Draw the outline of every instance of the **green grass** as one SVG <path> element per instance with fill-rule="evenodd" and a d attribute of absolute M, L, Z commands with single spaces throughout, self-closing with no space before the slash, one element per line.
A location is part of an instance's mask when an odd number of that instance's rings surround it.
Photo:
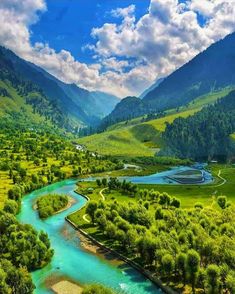
<path fill-rule="evenodd" d="M 211 171 L 215 178 L 215 180 L 212 184 L 204 185 L 162 185 L 142 184 L 138 184 L 139 189 L 146 189 L 158 191 L 161 193 L 166 192 L 172 197 L 176 197 L 181 200 L 181 208 L 191 209 L 198 202 L 202 203 L 204 207 L 212 207 L 218 210 L 218 206 L 215 198 L 221 195 L 226 195 L 233 205 L 235 204 L 235 176 L 234 178 L 235 167 L 231 165 L 222 165 L 216 164 L 210 166 Z M 82 194 L 88 195 L 91 200 L 98 201 L 102 199 L 100 192 L 103 188 L 97 186 L 96 182 L 80 182 L 77 191 Z M 97 232 L 95 227 L 88 223 L 82 218 L 85 213 L 86 207 L 83 207 L 82 209 L 70 215 L 69 218 L 80 227 L 84 229 L 101 241 L 101 236 L 94 236 Z M 131 202 L 138 202 L 139 200 L 138 196 L 134 197 L 134 198 L 117 191 L 112 191 L 109 194 L 107 190 L 102 193 L 105 195 L 105 202 L 109 203 L 115 201 L 127 205 Z M 221 170 L 221 176 L 226 179 L 227 182 L 223 185 L 218 187 L 223 181 L 217 177 L 219 170 Z M 153 214 L 155 211 L 155 206 L 151 204 L 149 209 Z M 93 192 L 89 195 L 87 189 L 89 188 L 93 188 Z M 87 216 L 88 220 L 89 216 Z"/>
<path fill-rule="evenodd" d="M 195 108 L 190 110 L 175 112 L 177 113 L 170 114 L 164 117 L 158 119 L 152 120 L 146 123 L 152 126 L 158 131 L 162 132 L 164 131 L 166 127 L 166 123 L 172 124 L 175 119 L 180 117 L 185 118 L 186 118 L 191 115 L 192 115 L 201 110 L 201 108 Z"/>
<path fill-rule="evenodd" d="M 173 109 L 168 111 L 165 117 L 160 118 L 146 122 L 141 122 L 143 117 L 139 117 L 132 120 L 118 123 L 109 127 L 106 132 L 101 133 L 79 139 L 79 143 L 86 145 L 89 150 L 98 152 L 99 154 L 108 155 L 129 157 L 140 156 L 152 156 L 161 149 L 165 145 L 160 134 L 166 129 L 166 123 L 172 123 L 176 118 L 181 117 L 185 118 L 201 110 L 203 106 L 207 105 L 216 101 L 217 99 L 226 95 L 233 89 L 230 88 L 225 88 L 225 89 L 199 97 L 187 105 L 178 109 Z"/>
<path fill-rule="evenodd" d="M 150 156 L 154 155 L 154 151 L 145 146 L 144 143 L 140 142 L 134 135 L 129 128 L 124 128 L 119 130 L 108 131 L 100 134 L 96 134 L 91 136 L 85 137 L 79 140 L 79 143 L 86 145 L 88 149 L 92 151 L 96 151 L 101 154 L 105 155 L 126 156 Z"/>
<path fill-rule="evenodd" d="M 13 112 L 11 111 L 22 113 L 26 116 L 27 114 L 27 120 L 31 120 L 31 121 L 36 123 L 45 122 L 45 119 L 45 118 L 36 113 L 33 112 L 33 109 L 31 105 L 27 104 L 22 96 L 18 95 L 17 91 L 9 84 L 6 82 L 0 81 L 0 87 L 6 89 L 9 94 L 12 96 L 10 97 L 1 97 L 0 102 L 0 115 L 2 116 L 6 116 L 8 112 Z M 50 125 L 52 124 L 50 122 L 46 122 L 49 126 Z"/>
<path fill-rule="evenodd" d="M 224 165 L 217 164 L 213 165 L 210 165 L 209 169 L 210 169 L 215 179 L 213 183 L 204 185 L 166 185 L 144 184 L 138 184 L 139 189 L 153 189 L 162 193 L 167 192 L 170 196 L 179 198 L 181 200 L 181 204 L 183 208 L 189 208 L 194 207 L 195 203 L 200 202 L 206 206 L 210 206 L 214 204 L 214 200 L 217 196 L 224 195 L 228 196 L 228 200 L 235 204 L 235 166 L 231 165 Z M 95 200 L 99 200 L 100 198 L 99 192 L 101 188 L 97 187 L 95 182 L 84 182 L 80 185 L 87 187 L 91 187 L 95 189 L 92 195 L 91 193 L 91 198 Z M 136 199 L 119 193 L 115 191 L 114 194 L 108 196 L 107 200 L 111 199 L 111 197 L 115 197 L 119 201 L 128 203 L 130 201 L 136 201 Z M 218 186 L 224 182 L 221 179 L 217 177 L 220 169 L 221 171 L 221 176 L 226 179 L 226 183 L 224 185 Z M 85 190 L 79 191 L 86 194 Z"/>
<path fill-rule="evenodd" d="M 211 165 L 210 168 L 215 179 L 215 180 L 212 184 L 202 185 L 155 185 L 139 184 L 138 186 L 143 189 L 152 189 L 156 190 L 160 192 L 166 192 L 170 195 L 179 198 L 181 202 L 183 208 L 189 208 L 194 206 L 196 202 L 201 202 L 204 206 L 213 205 L 214 200 L 217 196 L 224 195 L 228 196 L 228 200 L 235 204 L 235 179 L 234 175 L 235 171 L 235 166 L 229 165 L 221 165 L 217 164 L 215 165 Z M 219 170 L 221 170 L 221 176 L 226 179 L 227 182 L 223 185 L 218 187 L 223 181 L 217 177 Z"/>

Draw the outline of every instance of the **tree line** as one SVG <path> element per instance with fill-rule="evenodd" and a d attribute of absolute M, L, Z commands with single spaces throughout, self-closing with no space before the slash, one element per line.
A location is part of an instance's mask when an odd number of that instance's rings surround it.
<path fill-rule="evenodd" d="M 225 160 L 229 158 L 234 154 L 235 148 L 234 143 L 229 136 L 235 131 L 235 91 L 233 91 L 225 97 L 218 100 L 215 104 L 206 107 L 192 116 L 185 118 L 178 118 L 171 124 L 167 124 L 163 137 L 166 143 L 167 147 L 162 153 L 164 154 L 173 155 L 183 158 L 200 159 L 204 159 L 209 160 L 214 159 Z"/>

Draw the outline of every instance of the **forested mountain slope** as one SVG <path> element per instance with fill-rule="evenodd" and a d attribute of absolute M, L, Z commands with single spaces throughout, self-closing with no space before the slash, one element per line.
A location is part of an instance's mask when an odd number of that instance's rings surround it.
<path fill-rule="evenodd" d="M 204 108 L 199 112 L 187 118 L 177 118 L 172 124 L 168 124 L 163 135 L 167 148 L 170 153 L 181 157 L 197 159 L 203 158 L 210 159 L 214 158 L 223 159 L 234 156 L 235 152 L 234 143 L 231 138 L 230 135 L 235 132 L 235 91 L 232 91 L 225 97 L 219 100 L 213 105 Z"/>
<path fill-rule="evenodd" d="M 52 105 L 55 109 L 57 108 L 66 119 L 74 126 L 94 124 L 98 123 L 99 119 L 107 114 L 111 111 L 118 101 L 118 98 L 112 95 L 100 92 L 90 92 L 80 88 L 72 84 L 66 84 L 56 78 L 37 66 L 18 57 L 11 51 L 0 46 L 0 58 L 1 66 L 0 70 L 2 74 L 7 68 L 9 78 L 12 82 L 14 76 L 24 82 L 29 84 L 29 82 L 36 87 L 38 92 L 39 92 L 44 96 L 44 100 L 47 100 L 47 103 Z M 41 103 L 40 99 L 34 96 L 33 102 L 31 98 L 31 101 L 34 105 L 38 104 L 38 110 Z M 6 78 L 2 76 L 1 79 L 2 83 L 7 82 Z M 25 93 L 21 93 L 26 100 Z M 11 87 L 16 86 L 11 83 Z M 44 111 L 46 107 L 44 104 Z"/>
<path fill-rule="evenodd" d="M 39 123 L 44 122 L 44 123 L 56 125 L 61 128 L 71 129 L 72 126 L 67 116 L 62 111 L 55 101 L 48 99 L 40 88 L 35 84 L 26 80 L 19 74 L 15 70 L 11 61 L 5 57 L 2 51 L 0 49 L 0 114 L 1 120 L 5 121 L 7 118 L 18 122 L 23 121 Z"/>
<path fill-rule="evenodd" d="M 137 97 L 125 113 L 121 112 L 124 106 L 129 106 L 129 98 L 125 98 L 120 102 L 109 116 L 104 120 L 112 122 L 116 120 L 116 122 L 131 118 L 148 113 L 154 113 L 182 106 L 187 104 L 199 96 L 215 92 L 227 87 L 235 86 L 235 33 L 232 33 L 222 40 L 210 46 L 210 47 L 183 66 L 174 72 L 166 78 L 144 97 L 141 102 Z"/>
<path fill-rule="evenodd" d="M 212 104 L 220 98 L 225 96 L 232 91 L 229 88 L 215 93 L 199 97 L 192 102 L 185 106 L 183 106 L 178 109 L 173 109 L 165 113 L 160 113 L 159 116 L 151 115 L 144 116 L 129 120 L 123 121 L 108 127 L 106 131 L 79 139 L 79 143 L 86 145 L 89 150 L 96 151 L 100 154 L 110 155 L 125 156 L 131 157 L 132 156 L 148 156 L 153 155 L 165 147 L 165 143 L 162 137 L 162 135 L 166 127 L 166 123 L 171 124 L 176 118 L 180 117 L 185 118 L 191 116 L 200 111 L 205 106 Z M 131 101 L 136 99 L 130 98 Z"/>

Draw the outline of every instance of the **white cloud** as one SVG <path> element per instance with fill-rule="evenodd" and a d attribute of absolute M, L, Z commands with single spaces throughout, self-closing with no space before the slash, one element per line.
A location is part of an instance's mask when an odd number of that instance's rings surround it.
<path fill-rule="evenodd" d="M 125 8 L 120 8 L 111 11 L 112 16 L 121 19 L 121 23 L 106 23 L 101 27 L 92 29 L 91 34 L 95 41 L 95 45 L 88 44 L 83 50 L 91 50 L 94 55 L 94 64 L 87 65 L 74 59 L 70 52 L 63 50 L 57 52 L 47 44 L 42 43 L 30 44 L 30 26 L 38 21 L 39 15 L 46 10 L 45 0 L 0 0 L 0 43 L 9 48 L 22 57 L 42 67 L 65 82 L 75 83 L 84 88 L 106 91 L 120 96 L 135 95 L 141 92 L 158 78 L 167 75 L 213 43 L 235 30 L 235 0 L 191 0 L 182 5 L 176 0 L 151 0 L 148 12 L 137 21 L 135 17 L 135 6 L 131 5 Z M 199 13 L 205 20 L 204 25 L 197 22 Z"/>

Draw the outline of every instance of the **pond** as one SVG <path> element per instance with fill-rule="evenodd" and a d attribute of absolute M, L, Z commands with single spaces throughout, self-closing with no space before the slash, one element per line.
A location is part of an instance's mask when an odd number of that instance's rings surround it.
<path fill-rule="evenodd" d="M 162 172 L 156 173 L 146 176 L 139 176 L 117 177 L 121 180 L 125 180 L 124 179 L 133 183 L 140 184 L 148 184 L 175 185 L 179 185 L 182 184 L 178 181 L 174 180 L 174 176 L 181 173 L 189 171 L 196 171 L 194 172 L 200 171 L 202 174 L 202 180 L 197 184 L 208 184 L 213 182 L 213 178 L 210 172 L 206 170 L 204 165 L 194 165 L 192 166 L 179 166 L 173 167 L 170 169 Z M 90 177 L 88 178 L 82 180 L 84 181 L 92 181 L 96 180 L 96 177 Z M 193 184 L 196 182 L 187 182 L 187 184 Z"/>

